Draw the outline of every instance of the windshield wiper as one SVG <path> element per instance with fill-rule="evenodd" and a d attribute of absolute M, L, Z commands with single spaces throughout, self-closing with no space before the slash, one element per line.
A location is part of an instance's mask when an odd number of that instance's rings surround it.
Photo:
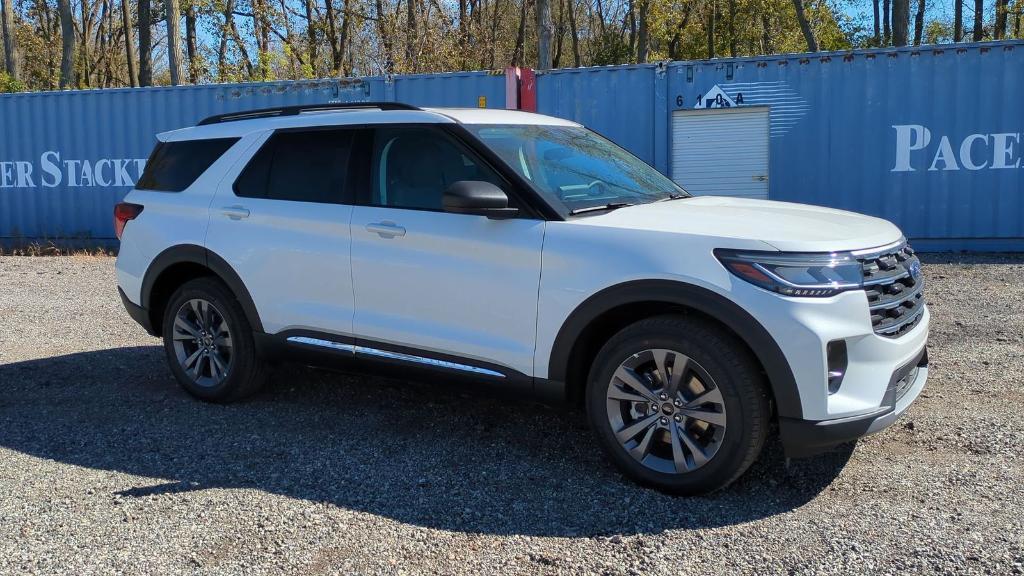
<path fill-rule="evenodd" d="M 691 198 L 692 196 L 684 194 L 670 193 L 668 197 L 657 200 L 656 202 L 663 202 L 667 201 L 680 199 Z"/>
<path fill-rule="evenodd" d="M 614 202 L 601 205 L 587 207 L 574 209 L 569 212 L 570 215 L 577 215 L 579 214 L 597 211 L 612 210 L 624 207 L 633 206 L 633 203 L 623 202 Z"/>

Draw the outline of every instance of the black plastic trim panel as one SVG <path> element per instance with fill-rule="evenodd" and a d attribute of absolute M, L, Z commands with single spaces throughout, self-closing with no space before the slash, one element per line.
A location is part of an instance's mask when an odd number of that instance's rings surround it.
<path fill-rule="evenodd" d="M 888 386 L 879 409 L 870 413 L 842 419 L 819 421 L 804 420 L 795 418 L 779 418 L 780 439 L 787 457 L 801 457 L 812 456 L 826 451 L 840 444 L 853 441 L 881 428 L 876 428 L 876 422 L 882 418 L 891 417 L 899 399 L 897 395 L 899 382 L 915 368 L 923 368 L 928 366 L 928 356 L 926 346 L 909 362 L 895 370 L 890 377 Z"/>
<path fill-rule="evenodd" d="M 176 264 L 191 263 L 202 265 L 210 270 L 224 281 L 239 301 L 253 330 L 262 333 L 263 327 L 258 312 L 250 294 L 241 279 L 228 262 L 215 253 L 201 246 L 195 245 L 180 245 L 166 249 L 157 256 L 150 265 L 143 279 L 141 294 L 141 307 L 149 310 L 153 288 L 162 273 Z"/>
<path fill-rule="evenodd" d="M 580 336 L 595 319 L 617 307 L 634 303 L 651 302 L 664 302 L 694 309 L 723 323 L 748 345 L 762 365 L 768 377 L 780 416 L 798 418 L 803 414 L 799 393 L 793 373 L 779 345 L 761 324 L 738 305 L 710 290 L 686 283 L 664 280 L 644 280 L 620 284 L 601 291 L 587 299 L 570 314 L 558 333 L 550 356 L 548 377 L 551 381 L 566 383 L 572 351 Z"/>
<path fill-rule="evenodd" d="M 133 303 L 126 295 L 122 289 L 118 286 L 118 293 L 124 306 L 130 317 L 144 328 L 146 332 L 154 336 L 158 336 L 154 332 L 148 310 L 140 306 Z"/>

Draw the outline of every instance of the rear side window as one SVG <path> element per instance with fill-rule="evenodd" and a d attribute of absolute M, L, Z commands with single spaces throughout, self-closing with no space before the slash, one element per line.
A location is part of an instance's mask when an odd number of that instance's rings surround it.
<path fill-rule="evenodd" d="M 324 203 L 345 203 L 345 187 L 349 172 L 349 162 L 356 130 L 314 130 L 275 133 L 251 160 L 235 182 L 234 189 L 236 196 L 279 200 Z"/>
<path fill-rule="evenodd" d="M 238 140 L 236 137 L 217 139 L 195 140 L 158 143 L 149 157 L 142 175 L 136 185 L 136 189 L 172 192 L 179 192 L 186 189 Z"/>

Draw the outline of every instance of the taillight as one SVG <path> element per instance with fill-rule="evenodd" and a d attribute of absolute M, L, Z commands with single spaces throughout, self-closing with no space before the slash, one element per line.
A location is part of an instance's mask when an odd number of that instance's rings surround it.
<path fill-rule="evenodd" d="M 114 210 L 114 224 L 116 237 L 120 240 L 125 226 L 127 222 L 134 219 L 142 212 L 144 207 L 141 205 L 122 202 L 115 205 Z"/>

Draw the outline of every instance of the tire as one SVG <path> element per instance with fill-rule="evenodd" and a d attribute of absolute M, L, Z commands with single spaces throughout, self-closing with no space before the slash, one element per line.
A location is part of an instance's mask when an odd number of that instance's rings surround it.
<path fill-rule="evenodd" d="M 205 277 L 192 280 L 182 285 L 173 293 L 164 312 L 163 323 L 164 350 L 171 370 L 181 386 L 192 395 L 205 401 L 223 403 L 239 400 L 255 393 L 262 387 L 266 377 L 265 363 L 256 355 L 252 329 L 238 301 L 228 288 L 217 279 Z M 186 316 L 179 319 L 179 313 Z"/>
<path fill-rule="evenodd" d="M 623 473 L 639 483 L 676 495 L 697 495 L 724 488 L 745 472 L 759 456 L 767 436 L 770 423 L 770 405 L 765 380 L 751 353 L 739 340 L 712 322 L 679 315 L 665 315 L 639 321 L 618 332 L 601 349 L 593 362 L 586 390 L 587 416 L 605 452 Z M 678 373 L 677 394 L 670 394 Z M 646 386 L 646 394 L 634 385 Z"/>

